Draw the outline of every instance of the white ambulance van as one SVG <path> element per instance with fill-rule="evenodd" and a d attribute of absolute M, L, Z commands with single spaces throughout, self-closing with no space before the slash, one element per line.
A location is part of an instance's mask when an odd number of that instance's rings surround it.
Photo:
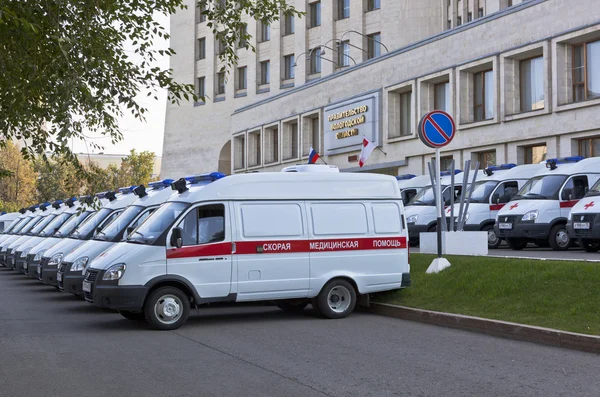
<path fill-rule="evenodd" d="M 27 235 L 42 219 L 44 217 L 50 212 L 47 208 L 51 203 L 43 203 L 31 207 L 30 210 L 32 216 L 26 225 L 16 234 L 11 236 L 7 239 L 3 241 L 2 246 L 2 251 L 5 252 L 6 258 L 6 267 L 14 268 L 14 260 L 13 243 L 18 240 Z"/>
<path fill-rule="evenodd" d="M 577 239 L 580 247 L 588 252 L 595 252 L 600 251 L 600 178 L 588 192 L 572 209 L 568 217 L 567 228 L 570 239 Z"/>
<path fill-rule="evenodd" d="M 61 226 L 59 226 L 57 231 L 53 229 L 48 225 L 45 237 L 39 236 L 40 241 L 29 250 L 25 263 L 22 267 L 27 268 L 27 275 L 32 278 L 37 278 L 37 268 L 45 251 L 59 243 L 63 238 L 67 238 L 70 233 L 78 226 L 84 222 L 96 212 L 90 205 L 93 203 L 93 196 L 81 196 L 66 201 L 67 208 L 63 214 L 68 217 Z M 109 201 L 101 194 L 100 203 L 102 205 Z M 85 204 L 88 204 L 83 208 L 80 207 Z"/>
<path fill-rule="evenodd" d="M 68 207 L 63 200 L 57 200 L 51 204 L 53 211 L 46 215 L 27 235 L 22 237 L 13 243 L 11 248 L 14 253 L 14 269 L 18 272 L 23 272 L 26 264 L 26 258 L 31 248 L 37 244 L 47 236 L 44 232 L 49 225 L 54 223 L 55 220 L 64 220 L 63 214 Z"/>
<path fill-rule="evenodd" d="M 282 168 L 282 172 L 315 172 L 319 173 L 326 172 L 330 172 L 339 173 L 339 168 L 334 165 L 310 164 L 301 164 L 297 165 Z"/>
<path fill-rule="evenodd" d="M 189 187 L 182 178 L 171 185 L 178 191 L 122 242 L 114 245 L 91 262 L 83 283 L 84 298 L 95 305 L 119 310 L 125 318 L 146 320 L 153 328 L 166 330 L 179 328 L 187 321 L 190 307 L 212 302 L 276 301 L 283 310 L 300 311 L 310 302 L 326 318 L 344 318 L 354 310 L 358 295 L 401 288 L 410 284 L 407 240 L 401 196 L 395 177 L 377 174 L 318 172 L 312 173 L 268 172 L 226 176 L 216 173 L 197 176 Z"/>
<path fill-rule="evenodd" d="M 427 175 L 418 176 L 411 174 L 403 174 L 396 177 L 402 196 L 404 205 L 408 205 L 408 204 L 417 193 L 426 186 L 431 184 L 431 178 Z"/>
<path fill-rule="evenodd" d="M 17 212 L 8 213 L 5 211 L 1 212 L 0 213 L 0 234 L 2 233 L 9 228 L 12 223 L 18 218 L 20 214 Z"/>
<path fill-rule="evenodd" d="M 17 217 L 6 227 L 4 229 L 0 234 L 0 243 L 17 228 L 22 222 L 24 217 L 25 218 L 26 217 L 27 209 L 23 208 L 17 212 Z"/>
<path fill-rule="evenodd" d="M 493 229 L 498 211 L 504 207 L 527 181 L 541 171 L 546 169 L 545 164 L 529 164 L 523 165 L 503 164 L 499 166 L 489 166 L 480 171 L 482 175 L 475 184 L 466 214 L 466 220 L 462 230 L 469 231 L 486 231 L 488 235 L 488 249 L 498 248 L 502 242 Z M 459 212 L 460 202 L 454 205 L 454 215 L 457 216 Z M 450 216 L 450 208 L 446 208 L 446 216 Z"/>
<path fill-rule="evenodd" d="M 138 198 L 127 207 L 123 212 L 102 228 L 100 232 L 95 234 L 92 239 L 86 241 L 69 254 L 65 255 L 61 263 L 58 267 L 57 282 L 59 290 L 68 292 L 78 296 L 83 296 L 81 288 L 83 279 L 88 263 L 92 261 L 100 254 L 113 245 L 127 237 L 128 233 L 137 227 L 153 212 L 173 194 L 171 187 L 172 179 L 166 179 L 162 181 L 150 182 L 148 191 L 143 184 L 135 188 L 134 192 Z"/>
<path fill-rule="evenodd" d="M 407 223 L 410 243 L 418 246 L 421 232 L 431 232 L 436 230 L 437 222 L 437 218 L 436 205 L 434 197 L 434 190 L 429 180 L 428 185 L 419 191 L 413 198 L 405 208 L 405 212 Z M 455 184 L 454 191 L 450 192 L 451 174 L 450 170 L 441 172 L 440 180 L 442 191 L 442 196 L 445 207 L 451 204 L 451 196 L 454 195 L 454 202 L 458 201 L 462 190 L 463 174 L 462 170 L 455 170 L 454 180 Z"/>
<path fill-rule="evenodd" d="M 71 232 L 69 236 L 54 246 L 46 250 L 40 261 L 38 268 L 38 279 L 43 283 L 58 288 L 58 283 L 56 278 L 58 267 L 61 263 L 64 257 L 73 251 L 98 232 L 115 218 L 129 205 L 138 197 L 133 192 L 136 187 L 121 188 L 118 193 L 112 191 L 103 193 L 108 202 L 104 205 L 88 219 Z"/>
<path fill-rule="evenodd" d="M 495 225 L 495 231 L 499 237 L 505 239 L 510 247 L 514 250 L 520 250 L 526 247 L 529 242 L 533 242 L 538 246 L 549 246 L 554 250 L 567 250 L 572 245 L 566 226 L 570 210 L 581 199 L 585 196 L 589 189 L 600 177 L 600 157 L 583 159 L 582 157 L 575 156 L 566 158 L 550 159 L 546 161 L 547 169 L 539 173 L 528 181 L 512 200 L 499 211 Z"/>
<path fill-rule="evenodd" d="M 7 240 L 12 236 L 17 235 L 27 224 L 31 219 L 31 210 L 27 208 L 23 208 L 19 210 L 20 215 L 21 214 L 17 220 L 0 236 L 0 265 L 5 267 L 6 261 L 6 247 L 3 242 Z"/>

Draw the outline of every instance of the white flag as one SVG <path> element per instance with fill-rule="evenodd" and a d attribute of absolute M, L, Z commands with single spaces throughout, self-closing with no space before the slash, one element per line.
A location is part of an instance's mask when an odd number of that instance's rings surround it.
<path fill-rule="evenodd" d="M 363 167 L 367 160 L 370 155 L 375 148 L 375 145 L 372 143 L 366 138 L 364 138 L 363 141 L 361 152 L 359 160 L 359 167 Z"/>

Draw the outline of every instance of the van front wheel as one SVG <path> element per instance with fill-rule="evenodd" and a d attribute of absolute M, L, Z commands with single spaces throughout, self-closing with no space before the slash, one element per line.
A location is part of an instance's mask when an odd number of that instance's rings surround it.
<path fill-rule="evenodd" d="M 571 242 L 565 225 L 560 224 L 555 226 L 550 230 L 549 243 L 551 248 L 556 251 L 564 251 L 569 249 L 571 245 Z"/>
<path fill-rule="evenodd" d="M 174 287 L 162 287 L 153 292 L 147 300 L 144 306 L 144 312 L 147 321 L 152 328 L 159 330 L 172 330 L 177 329 L 184 325 L 189 317 L 190 305 L 189 299 L 185 293 L 179 289 Z"/>
<path fill-rule="evenodd" d="M 345 318 L 354 310 L 356 303 L 356 292 L 353 286 L 347 281 L 340 279 L 335 279 L 328 282 L 323 288 L 315 300 L 317 310 L 326 318 L 334 319 Z"/>

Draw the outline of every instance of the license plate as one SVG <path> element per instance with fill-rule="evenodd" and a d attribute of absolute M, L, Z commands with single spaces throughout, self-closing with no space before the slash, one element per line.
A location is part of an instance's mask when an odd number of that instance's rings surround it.
<path fill-rule="evenodd" d="M 586 222 L 577 222 L 573 224 L 574 229 L 589 229 L 590 227 L 590 223 Z"/>
<path fill-rule="evenodd" d="M 91 292 L 91 283 L 83 280 L 82 287 L 83 292 Z"/>
<path fill-rule="evenodd" d="M 62 281 L 62 273 L 57 273 L 57 281 Z"/>
<path fill-rule="evenodd" d="M 503 229 L 504 230 L 508 229 L 512 229 L 512 223 L 499 223 L 499 229 Z"/>

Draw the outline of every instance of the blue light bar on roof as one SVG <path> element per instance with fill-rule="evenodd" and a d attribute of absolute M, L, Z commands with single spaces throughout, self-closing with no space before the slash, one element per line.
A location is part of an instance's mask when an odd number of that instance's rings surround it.
<path fill-rule="evenodd" d="M 442 171 L 441 173 L 440 171 L 440 176 L 450 176 L 452 174 L 451 171 Z M 455 169 L 454 173 L 455 175 L 463 171 L 460 171 L 462 170 L 457 169 Z"/>
<path fill-rule="evenodd" d="M 492 171 L 507 170 L 516 167 L 517 165 L 513 163 L 508 163 L 510 164 L 503 164 L 499 166 L 489 166 L 484 169 Z"/>
<path fill-rule="evenodd" d="M 416 175 L 412 174 L 405 174 L 397 176 L 396 175 L 396 179 L 399 180 L 408 180 L 416 177 Z"/>
<path fill-rule="evenodd" d="M 213 182 L 226 176 L 225 174 L 218 172 L 213 172 L 211 173 L 201 174 L 189 176 L 184 178 L 189 183 L 193 184 L 201 182 Z"/>
<path fill-rule="evenodd" d="M 566 163 L 571 163 L 578 162 L 584 159 L 586 157 L 580 156 L 568 156 L 570 157 L 555 158 L 551 159 L 547 159 L 546 162 L 547 163 L 553 162 L 557 164 Z"/>
<path fill-rule="evenodd" d="M 4 211 L 0 213 L 0 215 L 4 215 L 8 213 L 5 211 Z"/>
<path fill-rule="evenodd" d="M 174 181 L 173 179 L 166 179 L 159 181 L 149 182 L 148 185 L 149 186 L 154 189 L 158 189 L 163 187 L 167 187 L 171 185 Z"/>
<path fill-rule="evenodd" d="M 96 197 L 100 199 L 105 198 L 107 192 L 99 192 L 101 193 L 96 193 L 95 196 Z"/>
<path fill-rule="evenodd" d="M 132 186 L 128 187 L 123 187 L 118 189 L 119 192 L 123 194 L 128 194 L 132 192 L 138 186 Z"/>

